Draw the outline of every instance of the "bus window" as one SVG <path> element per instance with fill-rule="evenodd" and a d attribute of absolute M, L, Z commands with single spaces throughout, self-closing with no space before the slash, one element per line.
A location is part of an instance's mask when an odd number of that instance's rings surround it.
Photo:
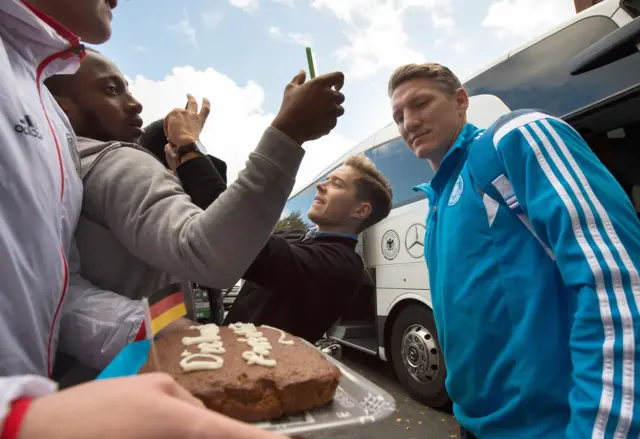
<path fill-rule="evenodd" d="M 622 8 L 633 17 L 636 17 L 640 16 L 640 0 L 622 0 L 621 5 Z"/>
<path fill-rule="evenodd" d="M 575 76 L 571 76 L 569 62 L 572 58 L 605 36 L 619 28 L 614 21 L 604 16 L 591 16 L 572 24 L 537 43 L 511 56 L 501 63 L 471 79 L 463 85 L 470 95 L 489 94 L 497 96 L 512 110 L 527 108 L 541 109 L 560 117 L 638 83 L 638 73 L 640 69 L 640 52 L 597 69 Z"/>
<path fill-rule="evenodd" d="M 311 222 L 307 216 L 307 213 L 311 206 L 316 193 L 316 185 L 314 183 L 290 199 L 285 206 L 282 217 L 281 219 L 295 213 L 296 211 L 300 213 L 300 216 L 304 222 L 308 223 L 307 225 L 311 226 Z"/>
<path fill-rule="evenodd" d="M 376 166 L 389 180 L 392 186 L 394 195 L 393 202 L 393 209 L 419 200 L 425 197 L 424 192 L 415 192 L 411 189 L 418 184 L 429 182 L 433 176 L 434 173 L 427 161 L 418 159 L 402 139 L 397 139 L 377 147 L 370 150 L 365 153 L 367 157 L 371 159 Z"/>

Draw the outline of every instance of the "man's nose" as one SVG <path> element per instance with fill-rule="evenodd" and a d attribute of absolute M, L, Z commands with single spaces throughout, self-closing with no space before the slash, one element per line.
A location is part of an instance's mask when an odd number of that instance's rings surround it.
<path fill-rule="evenodd" d="M 416 131 L 420 126 L 422 124 L 420 119 L 414 115 L 406 115 L 405 117 L 404 124 L 404 128 L 407 133 L 412 133 Z"/>
<path fill-rule="evenodd" d="M 143 109 L 143 107 L 141 103 L 131 96 L 130 99 L 129 105 L 130 111 L 136 114 L 137 115 L 142 113 Z"/>

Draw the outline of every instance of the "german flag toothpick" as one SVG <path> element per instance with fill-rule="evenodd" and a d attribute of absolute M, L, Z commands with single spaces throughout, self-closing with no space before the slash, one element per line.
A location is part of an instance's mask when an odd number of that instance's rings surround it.
<path fill-rule="evenodd" d="M 187 313 L 186 307 L 184 301 L 184 296 L 180 284 L 172 284 L 167 287 L 159 291 L 152 296 L 148 298 L 149 312 L 149 318 L 147 324 L 150 329 L 151 338 L 168 325 L 182 317 Z"/>

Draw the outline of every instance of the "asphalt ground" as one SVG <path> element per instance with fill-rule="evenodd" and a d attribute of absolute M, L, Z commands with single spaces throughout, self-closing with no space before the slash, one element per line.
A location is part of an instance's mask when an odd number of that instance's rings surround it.
<path fill-rule="evenodd" d="M 398 381 L 385 372 L 385 367 L 382 361 L 373 356 L 367 355 L 351 349 L 344 348 L 342 362 L 352 369 L 389 392 L 396 399 L 396 413 L 392 416 L 377 423 L 349 428 L 344 430 L 329 430 L 331 431 L 310 434 L 304 437 L 308 439 L 442 439 L 458 438 L 459 432 L 459 427 L 454 417 L 449 413 L 433 410 L 411 399 L 401 387 Z"/>

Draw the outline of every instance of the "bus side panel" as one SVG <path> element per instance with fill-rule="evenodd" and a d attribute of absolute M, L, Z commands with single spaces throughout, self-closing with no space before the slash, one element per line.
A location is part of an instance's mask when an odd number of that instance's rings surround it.
<path fill-rule="evenodd" d="M 395 289 L 402 290 L 429 290 L 429 278 L 427 265 L 422 261 L 403 264 L 389 265 L 383 265 L 376 268 L 376 285 L 378 290 L 384 289 L 391 290 Z"/>

